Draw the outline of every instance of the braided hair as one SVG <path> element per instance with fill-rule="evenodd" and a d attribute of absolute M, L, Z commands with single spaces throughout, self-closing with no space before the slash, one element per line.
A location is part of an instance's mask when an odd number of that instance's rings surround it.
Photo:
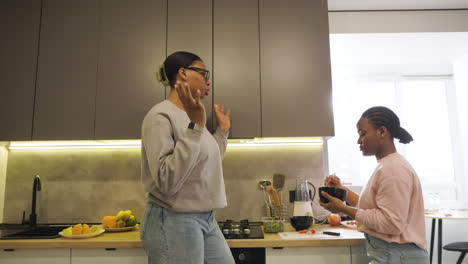
<path fill-rule="evenodd" d="M 183 51 L 179 51 L 172 54 L 167 57 L 162 65 L 161 65 L 156 73 L 156 79 L 160 82 L 165 86 L 169 86 L 174 87 L 176 80 L 176 76 L 180 68 L 185 68 L 190 66 L 196 61 L 201 61 L 200 57 L 192 53 Z"/>
<path fill-rule="evenodd" d="M 392 138 L 398 138 L 400 143 L 406 144 L 413 141 L 413 137 L 403 128 L 400 125 L 400 121 L 397 115 L 390 109 L 386 107 L 381 106 L 378 106 L 367 109 L 362 115 L 361 118 L 367 118 L 374 128 L 378 128 L 382 126 L 386 127 L 390 133 Z"/>

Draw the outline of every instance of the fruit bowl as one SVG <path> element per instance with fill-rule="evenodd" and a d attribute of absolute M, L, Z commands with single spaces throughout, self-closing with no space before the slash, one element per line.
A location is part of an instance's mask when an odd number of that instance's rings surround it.
<path fill-rule="evenodd" d="M 121 232 L 133 230 L 136 228 L 136 224 L 135 226 L 126 227 L 118 228 L 103 228 L 108 232 Z"/>
<path fill-rule="evenodd" d="M 121 210 L 114 216 L 104 216 L 101 221 L 102 225 L 102 226 L 106 231 L 115 232 L 128 231 L 134 229 L 137 224 L 137 220 L 134 215 L 133 215 L 131 210 Z"/>
<path fill-rule="evenodd" d="M 75 235 L 68 235 L 63 233 L 63 231 L 58 233 L 60 235 L 67 238 L 87 238 L 94 237 L 100 235 L 106 231 L 103 229 L 101 229 L 97 232 L 87 234 Z"/>
<path fill-rule="evenodd" d="M 64 229 L 58 234 L 64 237 L 71 238 L 87 238 L 96 236 L 100 235 L 106 231 L 99 225 L 93 225 L 90 227 L 86 224 L 77 224 Z"/>

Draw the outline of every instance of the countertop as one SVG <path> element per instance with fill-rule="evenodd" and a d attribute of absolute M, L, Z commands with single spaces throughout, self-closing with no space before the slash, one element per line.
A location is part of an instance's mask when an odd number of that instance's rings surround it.
<path fill-rule="evenodd" d="M 139 230 L 137 229 L 132 231 L 110 233 L 112 232 L 106 232 L 101 235 L 92 238 L 74 239 L 60 237 L 53 239 L 16 239 L 0 240 L 0 249 L 40 248 L 142 248 Z M 326 239 L 316 238 L 311 234 L 310 239 L 282 239 L 279 234 L 274 233 L 270 234 L 266 232 L 264 239 L 228 239 L 227 243 L 232 248 L 267 247 L 309 247 L 322 246 L 326 247 L 341 246 L 346 246 L 365 245 L 365 240 L 364 235 L 356 230 L 342 226 L 334 227 L 327 225 L 315 225 L 313 228 L 319 232 L 323 230 L 330 230 L 341 233 L 341 237 L 331 237 Z M 285 231 L 290 232 L 295 231 L 287 222 L 285 225 Z"/>

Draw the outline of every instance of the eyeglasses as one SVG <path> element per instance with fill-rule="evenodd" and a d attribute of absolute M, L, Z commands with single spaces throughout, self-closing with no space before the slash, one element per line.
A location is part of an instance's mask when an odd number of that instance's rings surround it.
<path fill-rule="evenodd" d="M 210 71 L 208 70 L 196 67 L 194 67 L 188 66 L 190 67 L 185 67 L 185 69 L 188 69 L 196 71 L 203 75 L 203 76 L 206 82 L 207 81 L 210 79 Z"/>

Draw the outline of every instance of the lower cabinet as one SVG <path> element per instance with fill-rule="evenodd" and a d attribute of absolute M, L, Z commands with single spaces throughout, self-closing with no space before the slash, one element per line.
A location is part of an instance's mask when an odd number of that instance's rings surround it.
<path fill-rule="evenodd" d="M 70 249 L 20 249 L 8 250 L 0 249 L 0 264 L 27 264 L 31 263 L 38 264 L 70 264 Z"/>
<path fill-rule="evenodd" d="M 71 264 L 148 264 L 148 258 L 145 252 L 142 248 L 132 248 L 130 249 L 72 249 L 71 256 Z"/>
<path fill-rule="evenodd" d="M 350 249 L 349 247 L 293 247 L 289 248 L 284 248 L 280 249 L 266 248 L 266 264 L 282 264 L 286 263 L 303 264 L 317 263 L 338 264 L 351 264 Z"/>
<path fill-rule="evenodd" d="M 338 264 L 365 264 L 369 263 L 366 254 L 365 246 L 344 246 L 342 247 L 296 247 L 276 249 L 272 248 L 266 248 L 266 264 L 282 264 L 286 263 L 303 264 L 317 263 Z"/>
<path fill-rule="evenodd" d="M 31 263 L 38 264 L 148 264 L 148 259 L 145 252 L 142 248 L 133 248 L 129 249 L 28 249 L 0 250 L 0 264 L 27 264 Z M 286 263 L 303 264 L 317 263 L 338 264 L 364 264 L 369 263 L 364 246 L 342 247 L 298 247 L 282 248 L 278 249 L 270 248 L 265 248 L 265 264 L 282 264 Z M 245 258 L 241 258 L 236 261 L 242 261 Z"/>
<path fill-rule="evenodd" d="M 369 263 L 369 260 L 367 256 L 367 251 L 365 246 L 351 246 L 351 252 L 352 264 L 365 264 Z"/>

